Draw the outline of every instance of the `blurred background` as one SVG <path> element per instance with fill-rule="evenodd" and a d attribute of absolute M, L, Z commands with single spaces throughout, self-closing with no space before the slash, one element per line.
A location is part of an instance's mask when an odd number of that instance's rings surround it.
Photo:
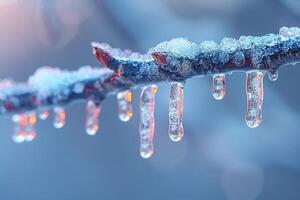
<path fill-rule="evenodd" d="M 136 199 L 161 199 L 250 200 L 254 199 L 265 200 L 300 199 L 300 102 L 299 84 L 300 64 L 282 69 L 276 82 L 271 82 L 265 77 L 265 94 L 263 110 L 263 123 L 257 129 L 250 129 L 244 124 L 245 101 L 245 77 L 243 73 L 235 73 L 227 77 L 227 95 L 223 101 L 215 101 L 211 94 L 211 77 L 195 78 L 188 81 L 185 87 L 184 106 L 184 120 L 185 138 L 179 143 L 172 143 L 168 137 L 168 83 L 159 84 L 156 109 L 155 152 L 152 158 L 145 160 L 139 156 L 139 89 L 134 90 L 134 118 L 126 124 L 118 120 L 116 98 L 112 96 L 103 103 L 103 110 L 100 117 L 100 133 L 93 137 L 86 135 L 84 128 L 84 102 L 67 105 L 67 127 L 58 130 L 53 128 L 51 118 L 45 121 L 39 121 L 37 125 L 38 137 L 32 143 L 16 144 L 11 140 L 12 126 L 10 119 L 6 116 L 0 117 L 0 200 L 27 200 Z M 262 35 L 270 32 L 277 33 L 281 26 L 300 26 L 300 0 L 294 0 L 117 0 L 0 0 L 0 79 L 9 77 L 19 81 L 25 81 L 37 68 L 47 65 L 65 69 L 74 70 L 83 65 L 99 66 L 92 54 L 91 41 L 107 42 L 114 47 L 127 48 L 137 51 L 145 52 L 151 47 L 162 41 L 177 37 L 185 37 L 197 43 L 212 39 L 218 42 L 225 36 L 237 38 L 241 35 Z"/>

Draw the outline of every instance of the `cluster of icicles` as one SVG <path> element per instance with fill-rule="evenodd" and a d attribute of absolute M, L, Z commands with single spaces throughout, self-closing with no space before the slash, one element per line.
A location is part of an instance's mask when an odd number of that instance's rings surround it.
<path fill-rule="evenodd" d="M 155 96 L 158 90 L 157 85 L 152 84 L 152 85 L 143 86 L 140 97 L 140 126 L 139 130 L 140 134 L 140 155 L 144 158 L 149 158 L 154 152 L 153 144 L 155 124 L 154 114 L 155 106 Z M 261 123 L 262 119 L 263 87 L 263 82 L 264 72 L 258 71 L 251 71 L 246 73 L 246 82 L 247 108 L 245 118 L 247 125 L 252 128 L 256 127 Z M 183 92 L 184 82 L 170 82 L 169 101 L 169 136 L 173 142 L 177 142 L 181 140 L 184 135 L 184 131 L 182 123 L 183 115 Z M 14 124 L 13 140 L 18 143 L 29 142 L 33 140 L 36 136 L 35 125 L 38 117 L 42 120 L 48 119 L 49 114 L 49 110 L 42 110 L 37 116 L 36 112 L 29 112 L 22 114 L 17 114 L 12 117 Z M 99 123 L 98 119 L 101 111 L 101 105 L 92 100 L 88 100 L 86 106 L 86 133 L 89 135 L 95 135 L 99 128 Z M 127 90 L 117 94 L 118 110 L 120 120 L 125 122 L 131 119 L 133 115 L 132 102 L 132 90 Z M 212 87 L 212 93 L 214 98 L 218 100 L 222 99 L 226 93 L 225 74 L 218 74 L 213 76 Z M 63 128 L 66 122 L 66 114 L 63 107 L 53 107 L 53 126 L 56 128 Z"/>

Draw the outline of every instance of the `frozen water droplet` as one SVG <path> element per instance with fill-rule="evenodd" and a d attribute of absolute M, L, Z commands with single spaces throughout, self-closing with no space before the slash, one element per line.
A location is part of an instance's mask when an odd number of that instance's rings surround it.
<path fill-rule="evenodd" d="M 220 47 L 221 50 L 226 52 L 229 53 L 233 53 L 238 49 L 239 45 L 239 44 L 238 40 L 237 40 L 233 38 L 225 38 L 227 37 L 223 38 L 221 42 Z"/>
<path fill-rule="evenodd" d="M 262 120 L 262 114 L 263 94 L 263 80 L 264 76 L 263 72 L 259 71 L 251 71 L 246 73 L 246 88 L 247 104 L 247 108 L 245 118 L 246 124 L 251 128 L 253 128 L 258 127 Z"/>
<path fill-rule="evenodd" d="M 268 77 L 270 81 L 276 81 L 277 80 L 279 75 L 278 70 L 276 70 L 272 72 L 268 72 Z"/>
<path fill-rule="evenodd" d="M 213 96 L 216 100 L 220 100 L 223 99 L 226 94 L 226 89 L 225 74 L 217 74 L 213 76 L 213 80 L 212 91 Z"/>
<path fill-rule="evenodd" d="M 205 53 L 207 53 L 213 51 L 217 51 L 219 48 L 218 44 L 214 41 L 205 41 L 201 42 L 199 46 L 200 46 L 200 50 Z"/>
<path fill-rule="evenodd" d="M 155 122 L 154 116 L 155 104 L 155 96 L 157 92 L 158 88 L 156 85 L 149 85 L 144 87 L 143 86 L 140 98 L 140 155 L 144 158 L 149 158 L 154 152 L 153 140 L 154 136 Z"/>
<path fill-rule="evenodd" d="M 17 143 L 21 143 L 25 141 L 26 137 L 26 133 L 25 128 L 27 124 L 27 118 L 25 114 L 15 114 L 17 115 L 13 115 L 12 120 L 14 125 L 13 126 L 13 133 L 12 137 L 13 141 Z"/>
<path fill-rule="evenodd" d="M 82 93 L 84 89 L 84 85 L 81 83 L 76 83 L 73 88 L 73 92 L 77 94 L 78 94 Z"/>
<path fill-rule="evenodd" d="M 262 37 L 262 39 L 265 45 L 269 46 L 273 46 L 277 44 L 278 40 L 278 36 L 274 34 L 270 33 L 272 34 L 268 34 Z"/>
<path fill-rule="evenodd" d="M 221 53 L 220 51 L 219 57 L 219 61 L 223 64 L 227 63 L 228 62 L 230 57 L 229 58 L 229 54 L 223 51 Z"/>
<path fill-rule="evenodd" d="M 35 126 L 37 119 L 36 113 L 35 112 L 32 112 L 25 114 L 27 118 L 27 126 L 25 127 L 26 135 L 25 141 L 28 142 L 29 142 L 35 139 L 37 134 L 36 133 Z"/>
<path fill-rule="evenodd" d="M 118 107 L 119 117 L 121 121 L 126 122 L 133 116 L 132 101 L 132 91 L 128 90 L 126 90 L 126 91 L 118 93 L 117 96 Z"/>
<path fill-rule="evenodd" d="M 86 129 L 86 133 L 89 135 L 95 135 L 97 132 L 99 128 L 99 115 L 101 111 L 101 107 L 94 102 L 95 101 L 89 100 L 88 101 L 86 107 L 86 125 L 85 123 Z"/>
<path fill-rule="evenodd" d="M 242 51 L 238 51 L 236 52 L 235 52 L 233 57 L 234 61 L 237 66 L 241 66 L 244 65 L 245 61 L 245 56 L 243 52 Z"/>
<path fill-rule="evenodd" d="M 250 49 L 251 49 L 253 44 L 253 37 L 251 36 L 241 36 L 239 39 L 240 44 L 242 49 L 247 49 L 245 50 Z"/>
<path fill-rule="evenodd" d="M 49 116 L 49 111 L 47 110 L 42 110 L 41 112 L 40 110 L 39 117 L 41 120 L 46 120 Z"/>
<path fill-rule="evenodd" d="M 61 128 L 65 125 L 66 115 L 64 108 L 60 107 L 55 107 L 53 110 L 54 114 L 54 118 L 53 125 L 55 128 Z"/>
<path fill-rule="evenodd" d="M 176 142 L 181 140 L 184 134 L 183 125 L 182 126 L 183 110 L 183 88 L 184 84 L 181 82 L 171 82 L 170 84 L 169 103 L 169 136 L 172 140 Z"/>

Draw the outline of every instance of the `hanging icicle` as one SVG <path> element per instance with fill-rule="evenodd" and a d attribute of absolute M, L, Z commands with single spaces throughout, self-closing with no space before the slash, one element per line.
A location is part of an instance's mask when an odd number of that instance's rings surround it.
<path fill-rule="evenodd" d="M 27 118 L 27 124 L 25 128 L 26 130 L 25 129 L 26 133 L 26 136 L 25 141 L 28 142 L 29 142 L 35 139 L 36 138 L 36 134 L 35 125 L 37 121 L 37 117 L 35 112 L 31 112 L 27 114 L 25 114 Z"/>
<path fill-rule="evenodd" d="M 55 128 L 61 128 L 65 125 L 66 119 L 66 114 L 64 108 L 60 107 L 55 107 L 53 110 L 54 114 L 54 118 L 53 125 Z"/>
<path fill-rule="evenodd" d="M 21 143 L 25 141 L 26 137 L 26 126 L 28 122 L 27 123 L 27 118 L 26 114 L 15 114 L 17 115 L 13 115 L 12 120 L 14 125 L 13 126 L 13 133 L 12 137 L 13 141 L 17 143 Z"/>
<path fill-rule="evenodd" d="M 140 151 L 140 155 L 144 158 L 149 158 L 154 152 L 153 142 L 155 125 L 154 113 L 155 107 L 155 94 L 157 93 L 158 87 L 155 85 L 149 85 L 144 87 L 143 86 L 140 98 Z"/>
<path fill-rule="evenodd" d="M 181 140 L 184 134 L 183 125 L 182 126 L 183 110 L 183 89 L 184 83 L 180 82 L 172 82 L 170 83 L 169 104 L 169 136 L 172 140 L 176 142 Z"/>
<path fill-rule="evenodd" d="M 92 100 L 88 100 L 86 106 L 86 124 L 85 122 L 86 133 L 89 135 L 95 135 L 97 132 L 99 128 L 99 115 L 101 111 L 101 106 Z"/>
<path fill-rule="evenodd" d="M 223 99 L 226 94 L 226 89 L 225 74 L 217 74 L 213 76 L 212 87 L 212 93 L 213 97 L 217 100 L 219 100 Z"/>
<path fill-rule="evenodd" d="M 132 91 L 130 90 L 126 90 L 126 91 L 118 93 L 117 95 L 118 107 L 119 117 L 121 121 L 127 122 L 133 116 L 132 103 Z"/>
<path fill-rule="evenodd" d="M 246 124 L 251 128 L 253 128 L 258 127 L 262 120 L 262 114 L 263 94 L 263 80 L 264 76 L 263 72 L 259 71 L 251 71 L 246 73 L 246 86 L 247 104 L 247 108 L 245 118 Z"/>

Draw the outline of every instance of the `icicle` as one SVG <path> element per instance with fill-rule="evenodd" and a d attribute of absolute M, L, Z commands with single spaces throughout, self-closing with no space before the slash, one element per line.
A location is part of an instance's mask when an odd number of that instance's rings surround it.
<path fill-rule="evenodd" d="M 94 135 L 96 134 L 98 129 L 99 129 L 99 120 L 98 122 L 99 115 L 101 111 L 101 107 L 94 102 L 95 101 L 89 100 L 88 101 L 86 107 L 86 125 L 85 123 L 86 129 L 86 133 L 89 135 Z"/>
<path fill-rule="evenodd" d="M 41 112 L 40 110 L 39 117 L 41 120 L 46 120 L 49 116 L 49 111 L 47 110 L 42 110 Z"/>
<path fill-rule="evenodd" d="M 213 96 L 216 100 L 220 100 L 223 99 L 226 93 L 226 89 L 225 74 L 217 74 L 213 76 L 212 94 Z"/>
<path fill-rule="evenodd" d="M 155 125 L 154 115 L 155 105 L 155 94 L 157 93 L 158 87 L 155 85 L 150 85 L 143 87 L 140 98 L 140 151 L 140 155 L 144 158 L 149 158 L 154 152 L 153 142 Z"/>
<path fill-rule="evenodd" d="M 25 141 L 28 142 L 29 142 L 35 139 L 36 137 L 36 133 L 35 126 L 37 119 L 36 113 L 35 112 L 31 112 L 27 114 L 25 114 L 27 118 L 27 124 L 25 128 L 27 130 L 25 130 L 26 132 L 26 136 Z"/>
<path fill-rule="evenodd" d="M 25 141 L 26 137 L 26 126 L 28 122 L 27 123 L 27 118 L 26 114 L 15 114 L 17 115 L 13 115 L 12 120 L 14 124 L 13 127 L 13 134 L 12 138 L 14 142 L 19 143 L 21 143 Z"/>
<path fill-rule="evenodd" d="M 132 91 L 128 90 L 124 91 L 117 94 L 118 108 L 119 116 L 120 120 L 125 122 L 129 120 L 132 116 L 133 115 L 132 106 L 131 101 L 132 103 Z"/>
<path fill-rule="evenodd" d="M 184 84 L 181 82 L 172 82 L 170 83 L 169 104 L 169 136 L 172 140 L 176 142 L 181 140 L 184 134 L 183 125 L 182 127 L 183 107 L 183 88 Z"/>
<path fill-rule="evenodd" d="M 54 118 L 53 125 L 55 128 L 61 128 L 65 125 L 66 115 L 64 108 L 60 107 L 55 107 L 53 110 L 54 114 Z"/>
<path fill-rule="evenodd" d="M 250 128 L 254 128 L 258 126 L 261 123 L 262 119 L 262 114 L 263 94 L 263 80 L 264 76 L 263 72 L 259 71 L 252 71 L 246 73 L 246 86 L 247 104 L 247 108 L 245 118 L 245 120 L 247 124 Z"/>
<path fill-rule="evenodd" d="M 268 77 L 270 81 L 276 81 L 278 79 L 279 73 L 278 75 L 278 70 L 273 71 L 275 72 L 268 72 Z"/>

